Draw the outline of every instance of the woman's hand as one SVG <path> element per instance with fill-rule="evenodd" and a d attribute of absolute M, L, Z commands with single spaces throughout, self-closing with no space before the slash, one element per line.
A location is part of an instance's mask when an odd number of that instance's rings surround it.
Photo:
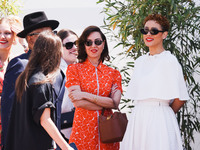
<path fill-rule="evenodd" d="M 175 113 L 177 113 L 184 104 L 186 101 L 182 101 L 177 98 L 175 99 L 174 100 L 171 105 L 170 105 L 172 109 L 174 112 Z"/>
<path fill-rule="evenodd" d="M 70 95 L 68 95 L 72 102 L 79 101 L 83 99 L 82 93 L 83 94 L 82 92 L 77 90 L 72 90 L 74 91 L 70 91 L 69 94 Z"/>

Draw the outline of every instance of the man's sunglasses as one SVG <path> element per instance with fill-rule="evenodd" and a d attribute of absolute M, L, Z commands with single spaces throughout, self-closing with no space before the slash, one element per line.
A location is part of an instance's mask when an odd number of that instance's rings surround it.
<path fill-rule="evenodd" d="M 100 45 L 104 42 L 100 39 L 95 39 L 94 41 L 90 40 L 87 40 L 85 43 L 86 46 L 92 46 L 93 42 L 95 43 L 95 45 L 99 46 Z"/>
<path fill-rule="evenodd" d="M 41 33 L 32 33 L 28 34 L 28 36 L 40 35 L 39 34 Z"/>
<path fill-rule="evenodd" d="M 77 46 L 77 41 L 73 42 L 68 42 L 62 45 L 68 50 L 71 50 L 69 49 L 73 48 L 74 45 Z"/>
<path fill-rule="evenodd" d="M 39 35 L 41 33 L 39 33 L 35 32 L 37 33 L 31 33 L 27 35 L 29 36 Z M 57 33 L 58 32 L 54 30 L 54 31 L 51 32 L 56 35 Z"/>
<path fill-rule="evenodd" d="M 156 35 L 160 32 L 164 32 L 166 31 L 161 31 L 156 28 L 152 28 L 150 31 L 147 27 L 147 29 L 142 28 L 144 29 L 140 29 L 140 32 L 145 35 L 148 34 L 149 31 L 151 35 Z"/>

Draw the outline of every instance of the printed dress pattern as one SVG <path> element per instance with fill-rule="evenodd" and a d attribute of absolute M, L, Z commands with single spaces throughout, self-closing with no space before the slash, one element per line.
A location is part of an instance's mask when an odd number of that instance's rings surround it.
<path fill-rule="evenodd" d="M 67 78 L 66 87 L 69 87 L 75 85 L 79 85 L 82 91 L 91 93 L 96 95 L 99 93 L 100 96 L 105 96 L 109 97 L 111 90 L 111 88 L 113 84 L 117 84 L 118 85 L 118 89 L 122 91 L 121 82 L 121 77 L 120 72 L 116 70 L 109 67 L 101 63 L 100 63 L 98 67 L 95 68 L 89 61 L 89 60 L 84 61 L 86 62 L 75 64 L 69 65 L 68 69 L 67 70 Z M 93 111 L 80 108 L 76 108 L 75 114 L 72 131 L 69 142 L 74 142 L 79 150 L 118 150 L 119 148 L 119 143 L 113 143 L 105 144 L 100 142 L 100 139 L 98 131 L 98 117 L 101 112 L 102 111 Z M 112 113 L 112 109 L 108 109 L 105 111 L 105 115 L 108 115 Z M 98 90 L 98 86 L 99 87 L 99 91 Z"/>

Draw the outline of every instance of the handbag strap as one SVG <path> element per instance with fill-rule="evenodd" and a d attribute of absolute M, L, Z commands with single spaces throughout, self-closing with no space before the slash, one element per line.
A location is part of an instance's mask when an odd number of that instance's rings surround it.
<path fill-rule="evenodd" d="M 104 114 L 106 108 L 103 107 L 101 114 L 101 115 L 105 115 Z M 116 105 L 115 101 L 111 98 L 113 101 L 115 108 L 116 106 Z M 118 108 L 117 106 L 117 110 L 120 112 L 119 106 Z"/>

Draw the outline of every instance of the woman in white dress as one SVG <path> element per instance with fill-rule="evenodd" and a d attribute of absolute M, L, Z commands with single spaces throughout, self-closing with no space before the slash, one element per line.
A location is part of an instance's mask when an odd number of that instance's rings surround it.
<path fill-rule="evenodd" d="M 168 51 L 164 49 L 163 44 L 163 40 L 167 37 L 169 26 L 169 22 L 165 17 L 158 14 L 154 14 L 146 17 L 144 21 L 144 28 L 140 30 L 143 35 L 143 39 L 146 45 L 149 49 L 149 52 L 147 54 L 140 57 L 135 61 L 135 66 L 134 71 L 125 96 L 130 99 L 134 100 L 135 106 L 129 120 L 128 126 L 123 140 L 121 144 L 121 150 L 183 150 L 180 132 L 178 124 L 176 118 L 175 113 L 179 111 L 179 110 L 189 98 L 184 79 L 181 67 L 175 56 Z"/>

